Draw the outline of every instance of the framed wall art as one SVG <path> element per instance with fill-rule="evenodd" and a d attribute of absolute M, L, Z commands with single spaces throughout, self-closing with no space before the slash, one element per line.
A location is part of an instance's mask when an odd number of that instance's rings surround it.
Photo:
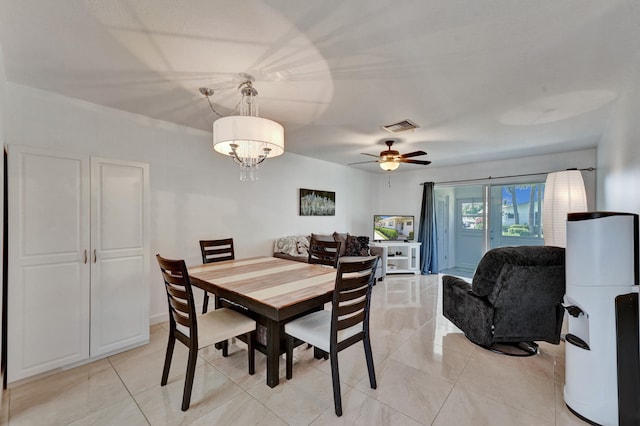
<path fill-rule="evenodd" d="M 300 216 L 335 216 L 335 192 L 307 189 L 300 188 L 299 200 Z"/>

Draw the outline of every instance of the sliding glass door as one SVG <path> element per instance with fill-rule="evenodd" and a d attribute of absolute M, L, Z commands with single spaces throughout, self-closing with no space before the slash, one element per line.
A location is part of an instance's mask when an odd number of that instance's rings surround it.
<path fill-rule="evenodd" d="M 541 220 L 542 216 L 544 183 L 540 182 L 525 183 L 494 185 L 475 185 L 436 187 L 436 220 L 438 232 L 438 255 L 441 272 L 471 277 L 480 259 L 487 250 L 496 247 L 526 245 L 543 245 Z"/>
<path fill-rule="evenodd" d="M 487 222 L 487 213 L 485 191 L 485 187 L 481 186 L 470 186 L 464 187 L 456 188 L 455 195 L 455 217 L 454 240 L 453 245 L 454 251 L 455 266 L 463 271 L 473 272 L 477 264 L 485 250 L 486 241 L 485 226 Z"/>

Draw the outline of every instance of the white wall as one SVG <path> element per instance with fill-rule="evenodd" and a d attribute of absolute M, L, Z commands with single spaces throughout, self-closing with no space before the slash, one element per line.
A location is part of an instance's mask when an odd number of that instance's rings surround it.
<path fill-rule="evenodd" d="M 408 169 L 410 167 L 419 168 L 418 170 L 405 172 L 394 172 L 390 175 L 379 175 L 377 182 L 377 192 L 379 196 L 375 206 L 375 214 L 412 214 L 418 219 L 420 215 L 423 182 L 440 182 L 464 180 L 481 180 L 483 184 L 489 182 L 497 184 L 511 182 L 517 182 L 516 178 L 502 179 L 486 179 L 490 177 L 495 177 L 540 173 L 563 170 L 570 168 L 587 168 L 596 166 L 596 149 L 587 149 L 566 153 L 526 157 L 497 161 L 492 161 L 448 167 L 416 166 L 406 164 L 399 167 Z M 596 177 L 598 170 L 591 172 L 582 171 L 590 211 L 596 207 Z M 531 178 L 525 177 L 517 181 L 526 181 Z"/>
<path fill-rule="evenodd" d="M 638 117 L 640 110 L 640 83 L 638 83 L 638 72 L 640 72 L 640 65 L 637 65 L 631 74 L 628 90 L 623 93 L 618 101 L 608 130 L 604 135 L 598 146 L 598 193 L 603 195 L 598 200 L 598 209 L 613 211 L 640 213 L 640 192 L 638 188 L 640 184 L 640 121 Z"/>
<path fill-rule="evenodd" d="M 234 237 L 237 257 L 272 255 L 273 242 L 278 236 L 339 231 L 359 235 L 369 235 L 373 202 L 371 198 L 374 186 L 373 175 L 342 166 L 287 153 L 280 157 L 267 160 L 260 168 L 260 180 L 256 182 L 239 182 L 239 168 L 230 158 L 214 153 L 211 144 L 211 134 L 88 103 L 8 82 L 8 101 L 11 107 L 7 114 L 5 143 L 25 145 L 124 160 L 150 163 L 151 213 L 150 314 L 153 322 L 164 319 L 167 311 L 165 294 L 158 268 L 152 256 L 158 253 L 171 258 L 184 258 L 188 264 L 201 263 L 198 239 Z M 298 188 L 336 191 L 336 215 L 332 217 L 303 217 L 298 215 Z"/>

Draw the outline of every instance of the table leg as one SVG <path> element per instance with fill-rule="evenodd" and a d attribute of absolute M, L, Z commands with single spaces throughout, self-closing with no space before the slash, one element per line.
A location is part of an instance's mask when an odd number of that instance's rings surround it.
<path fill-rule="evenodd" d="M 216 343 L 214 347 L 219 350 L 222 349 L 224 357 L 228 356 L 228 340 L 224 340 L 226 341 Z M 219 297 L 216 295 L 214 295 L 214 303 L 215 309 L 219 309 L 223 307 Z"/>
<path fill-rule="evenodd" d="M 278 322 L 271 319 L 267 319 L 267 363 L 266 382 L 269 387 L 273 388 L 279 384 L 279 357 L 281 352 L 280 349 L 280 327 Z"/>

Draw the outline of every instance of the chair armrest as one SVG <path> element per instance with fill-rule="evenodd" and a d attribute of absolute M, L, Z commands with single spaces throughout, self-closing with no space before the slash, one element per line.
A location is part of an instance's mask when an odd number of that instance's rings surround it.
<path fill-rule="evenodd" d="M 494 309 L 485 298 L 476 296 L 472 290 L 471 284 L 464 280 L 458 277 L 444 275 L 442 279 L 443 287 L 443 315 L 464 332 L 468 339 L 477 344 L 487 346 L 491 345 L 493 341 L 491 330 Z"/>
<path fill-rule="evenodd" d="M 378 266 L 381 272 L 380 275 L 376 274 L 376 278 L 380 279 L 386 276 L 387 261 L 387 257 L 388 249 L 386 246 L 371 246 L 369 251 L 371 255 L 374 255 L 380 258 Z"/>

